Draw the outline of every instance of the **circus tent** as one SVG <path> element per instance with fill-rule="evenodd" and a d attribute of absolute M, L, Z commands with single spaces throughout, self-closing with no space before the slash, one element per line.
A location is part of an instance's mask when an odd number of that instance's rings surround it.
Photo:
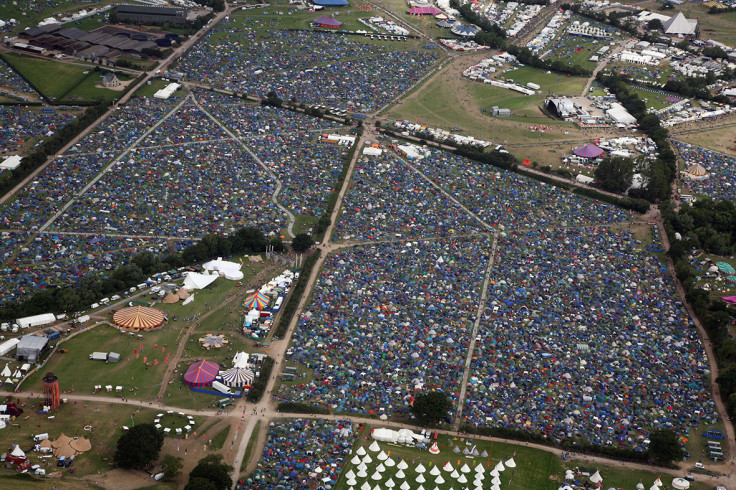
<path fill-rule="evenodd" d="M 119 310 L 114 314 L 113 319 L 115 325 L 129 330 L 138 331 L 142 331 L 152 329 L 161 326 L 165 320 L 165 316 L 163 312 L 154 308 L 142 306 L 132 306 Z"/>
<path fill-rule="evenodd" d="M 189 367 L 184 376 L 185 383 L 191 387 L 197 387 L 197 388 L 211 385 L 219 371 L 219 365 L 215 363 L 207 361 L 199 361 L 189 366 Z"/>
<path fill-rule="evenodd" d="M 576 155 L 585 158 L 591 158 L 591 159 L 600 157 L 604 152 L 602 149 L 593 144 L 590 144 L 573 149 L 573 153 Z"/>

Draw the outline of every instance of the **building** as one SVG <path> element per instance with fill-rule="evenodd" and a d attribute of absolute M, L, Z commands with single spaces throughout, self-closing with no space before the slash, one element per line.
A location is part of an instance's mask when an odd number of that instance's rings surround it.
<path fill-rule="evenodd" d="M 492 115 L 502 117 L 511 116 L 511 112 L 510 109 L 506 108 L 500 108 L 497 106 L 493 106 L 492 109 Z"/>
<path fill-rule="evenodd" d="M 122 84 L 117 77 L 112 73 L 107 73 L 102 79 L 101 84 L 103 87 L 110 88 L 118 87 Z"/>
<path fill-rule="evenodd" d="M 43 352 L 47 349 L 49 340 L 47 336 L 26 335 L 22 337 L 17 345 L 17 350 L 16 357 L 19 362 L 38 362 Z"/>
<path fill-rule="evenodd" d="M 119 5 L 116 9 L 118 20 L 121 22 L 126 22 L 146 24 L 158 24 L 169 23 L 173 25 L 180 25 L 186 23 L 188 11 L 183 8 L 157 7 L 130 5 Z"/>

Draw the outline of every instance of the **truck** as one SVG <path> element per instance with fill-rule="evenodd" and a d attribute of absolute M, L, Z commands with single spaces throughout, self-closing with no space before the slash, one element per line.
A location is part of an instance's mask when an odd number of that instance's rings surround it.
<path fill-rule="evenodd" d="M 109 304 L 110 300 L 109 298 L 103 298 L 98 302 L 102 305 L 106 305 L 105 306 Z"/>
<path fill-rule="evenodd" d="M 107 361 L 108 354 L 105 352 L 93 352 L 89 357 L 90 360 L 94 360 Z"/>
<path fill-rule="evenodd" d="M 212 386 L 215 389 L 220 392 L 228 395 L 232 395 L 232 392 L 230 388 L 222 383 L 218 381 L 213 381 Z"/>

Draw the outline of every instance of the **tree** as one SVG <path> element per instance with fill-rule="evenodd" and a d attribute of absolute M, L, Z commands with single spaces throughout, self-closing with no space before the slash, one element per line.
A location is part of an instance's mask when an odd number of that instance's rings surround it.
<path fill-rule="evenodd" d="M 653 19 L 649 21 L 647 25 L 648 29 L 653 31 L 655 30 L 659 31 L 663 31 L 664 27 L 662 21 L 659 19 Z"/>
<path fill-rule="evenodd" d="M 679 442 L 677 435 L 672 430 L 656 430 L 649 434 L 650 443 L 648 449 L 649 458 L 654 461 L 661 464 L 670 464 L 676 461 L 681 460 L 684 454 Z"/>
<path fill-rule="evenodd" d="M 162 433 L 158 431 L 153 424 L 139 424 L 131 428 L 121 436 L 118 441 L 114 459 L 118 467 L 129 469 L 141 467 L 147 465 L 149 462 L 157 459 L 164 442 L 164 437 Z"/>
<path fill-rule="evenodd" d="M 211 454 L 200 460 L 200 461 L 190 474 L 190 485 L 195 480 L 203 479 L 211 482 L 216 490 L 222 490 L 229 489 L 232 485 L 232 480 L 229 474 L 233 471 L 233 467 L 224 463 L 222 454 Z M 195 487 L 199 490 L 209 487 Z M 188 483 L 186 488 L 191 490 Z"/>
<path fill-rule="evenodd" d="M 634 161 L 628 158 L 618 157 L 607 157 L 602 160 L 595 171 L 595 178 L 605 190 L 616 192 L 625 192 L 631 185 L 634 172 Z"/>
<path fill-rule="evenodd" d="M 294 252 L 298 253 L 302 253 L 311 248 L 314 242 L 311 236 L 304 233 L 300 233 L 295 236 L 292 242 L 292 248 Z"/>
<path fill-rule="evenodd" d="M 452 405 L 448 397 L 444 393 L 437 391 L 419 394 L 414 400 L 411 410 L 419 422 L 424 425 L 433 425 L 441 421 L 446 416 Z"/>
<path fill-rule="evenodd" d="M 183 458 L 171 455 L 172 454 L 166 454 L 161 462 L 161 466 L 165 473 L 165 477 L 168 479 L 174 479 L 180 474 L 183 467 Z"/>
<path fill-rule="evenodd" d="M 190 479 L 184 490 L 218 490 L 214 483 L 209 480 L 205 478 L 200 477 L 196 477 Z"/>

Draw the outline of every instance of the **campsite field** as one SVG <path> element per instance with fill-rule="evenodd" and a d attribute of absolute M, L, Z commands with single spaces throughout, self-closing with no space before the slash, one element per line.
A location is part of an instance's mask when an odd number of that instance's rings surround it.
<path fill-rule="evenodd" d="M 0 448 L 9 448 L 11 444 L 19 444 L 24 451 L 33 445 L 32 438 L 34 434 L 47 433 L 52 441 L 63 433 L 70 437 L 85 437 L 90 439 L 93 448 L 76 459 L 74 464 L 77 475 L 84 475 L 108 470 L 111 466 L 117 440 L 122 433 L 122 425 L 130 426 L 133 422 L 142 423 L 151 423 L 156 413 L 151 409 L 126 405 L 85 402 L 69 402 L 53 412 L 54 418 L 50 420 L 47 414 L 40 414 L 36 412 L 37 400 L 30 399 L 23 402 L 24 413 L 14 422 L 0 432 Z M 49 472 L 55 470 L 55 458 L 41 459 L 40 453 L 28 452 L 32 464 L 38 463 Z M 91 426 L 92 430 L 83 429 L 87 425 Z M 47 467 L 47 462 L 53 466 Z"/>
<path fill-rule="evenodd" d="M 558 486 L 557 477 L 562 471 L 561 459 L 547 452 L 522 446 L 450 436 L 441 435 L 438 437 L 439 455 L 432 455 L 428 451 L 383 443 L 378 443 L 382 450 L 395 460 L 399 458 L 406 460 L 410 467 L 404 471 L 407 481 L 414 482 L 419 474 L 414 470 L 420 462 L 428 470 L 424 475 L 430 488 L 434 487 L 435 476 L 430 475 L 433 466 L 440 466 L 442 476 L 447 482 L 436 486 L 443 490 L 453 488 L 459 484 L 442 468 L 448 461 L 457 470 L 466 463 L 473 470 L 479 463 L 486 468 L 485 481 L 490 481 L 491 477 L 489 473 L 499 461 L 513 457 L 517 465 L 514 469 L 508 469 L 501 473 L 502 488 L 523 490 L 534 489 L 556 490 Z M 351 469 L 357 473 L 356 465 L 350 463 L 351 458 L 347 458 L 346 464 L 335 487 L 338 490 L 345 490 L 349 488 L 345 474 Z M 373 483 L 370 477 L 380 462 L 377 458 L 377 453 L 369 452 L 374 461 L 368 465 L 367 473 L 369 477 L 358 480 L 357 488 L 365 481 Z M 372 427 L 365 427 L 353 453 L 360 445 L 367 449 L 372 442 L 370 435 Z M 461 451 L 465 449 L 471 450 L 474 446 L 479 453 L 487 451 L 488 457 L 467 457 Z M 403 481 L 395 476 L 397 469 L 396 466 L 387 468 L 383 481 L 387 481 L 391 475 L 396 483 Z M 467 478 L 472 483 L 476 471 L 472 471 Z M 459 449 L 458 453 L 453 452 L 455 447 Z"/>
<path fill-rule="evenodd" d="M 730 118 L 731 125 L 721 127 L 717 127 L 713 129 L 703 128 L 700 130 L 683 132 L 678 135 L 676 130 L 673 130 L 675 139 L 698 146 L 719 151 L 731 156 L 736 155 L 736 136 L 734 136 L 734 130 L 733 123 L 736 123 L 736 119 Z"/>
<path fill-rule="evenodd" d="M 31 6 L 25 7 L 23 6 L 32 2 L 14 1 L 0 2 L 0 19 L 8 20 L 12 18 L 16 19 L 20 23 L 12 29 L 12 32 L 19 32 L 27 27 L 35 26 L 42 19 L 53 16 L 57 14 L 69 11 L 73 13 L 82 8 L 90 9 L 90 1 L 83 2 L 68 0 L 56 0 L 52 2 L 33 2 Z M 107 0 L 100 0 L 95 2 L 95 7 L 100 7 L 109 4 L 114 4 L 118 2 Z"/>

